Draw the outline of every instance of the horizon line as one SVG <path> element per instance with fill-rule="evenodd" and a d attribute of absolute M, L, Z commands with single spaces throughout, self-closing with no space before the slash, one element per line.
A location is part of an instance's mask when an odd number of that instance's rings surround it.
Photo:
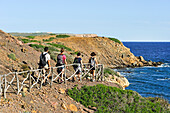
<path fill-rule="evenodd" d="M 121 42 L 170 42 L 170 40 L 121 40 Z"/>

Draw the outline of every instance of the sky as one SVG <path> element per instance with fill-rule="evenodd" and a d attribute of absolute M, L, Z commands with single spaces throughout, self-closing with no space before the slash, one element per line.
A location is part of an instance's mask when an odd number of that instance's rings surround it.
<path fill-rule="evenodd" d="M 170 41 L 170 0 L 0 0 L 0 29 L 6 32 L 47 32 L 62 33 L 85 34 L 90 34 L 88 33 L 96 34 L 100 36 L 111 37 L 117 38 L 122 41 Z"/>

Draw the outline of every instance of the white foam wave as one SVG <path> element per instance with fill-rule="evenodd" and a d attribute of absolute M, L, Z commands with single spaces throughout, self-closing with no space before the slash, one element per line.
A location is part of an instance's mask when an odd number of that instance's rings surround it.
<path fill-rule="evenodd" d="M 170 78 L 166 78 L 162 79 L 156 79 L 161 81 L 166 80 L 170 80 Z"/>
<path fill-rule="evenodd" d="M 157 67 L 170 67 L 170 64 L 169 63 L 165 63 L 163 64 L 162 64 L 159 66 Z"/>

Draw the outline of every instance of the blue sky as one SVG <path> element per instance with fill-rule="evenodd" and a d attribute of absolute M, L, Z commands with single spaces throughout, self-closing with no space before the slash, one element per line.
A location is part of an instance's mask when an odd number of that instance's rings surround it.
<path fill-rule="evenodd" d="M 140 41 L 143 40 L 148 41 L 153 40 L 170 41 L 170 0 L 47 0 L 0 0 L 0 12 L 1 10 L 0 19 L 0 29 L 6 32 L 34 32 L 38 31 L 43 32 L 68 33 L 82 34 L 83 33 L 93 33 L 101 36 L 116 37 L 122 41 L 127 40 L 136 40 Z"/>

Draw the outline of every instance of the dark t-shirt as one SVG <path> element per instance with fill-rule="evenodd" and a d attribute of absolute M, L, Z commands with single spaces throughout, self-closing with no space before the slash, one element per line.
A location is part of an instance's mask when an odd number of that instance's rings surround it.
<path fill-rule="evenodd" d="M 83 59 L 75 57 L 74 62 L 72 63 L 77 63 L 81 64 L 81 60 Z M 79 67 L 78 65 L 75 65 L 73 66 L 75 69 Z"/>
<path fill-rule="evenodd" d="M 79 58 L 76 57 L 74 60 L 74 63 L 81 63 L 81 60 L 83 59 Z"/>

